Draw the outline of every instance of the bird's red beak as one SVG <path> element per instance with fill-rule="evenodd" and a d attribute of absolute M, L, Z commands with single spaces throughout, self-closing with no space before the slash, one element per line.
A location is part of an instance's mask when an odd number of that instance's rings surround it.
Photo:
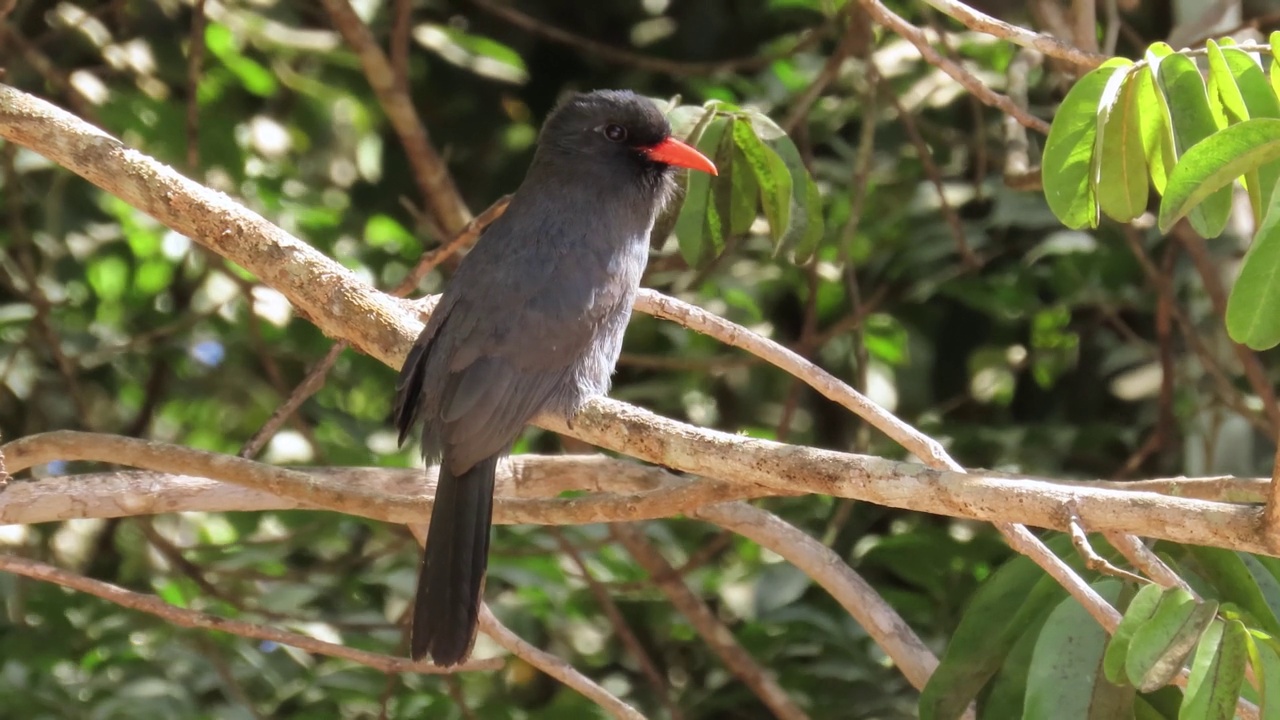
<path fill-rule="evenodd" d="M 670 165 L 703 171 L 713 175 L 719 175 L 715 165 L 706 157 L 690 145 L 669 136 L 668 138 L 644 150 L 649 159 Z"/>

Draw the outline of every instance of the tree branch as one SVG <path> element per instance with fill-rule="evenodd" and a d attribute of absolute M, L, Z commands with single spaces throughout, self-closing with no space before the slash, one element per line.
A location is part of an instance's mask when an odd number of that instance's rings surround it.
<path fill-rule="evenodd" d="M 423 203 L 442 232 L 449 237 L 456 235 L 471 219 L 471 215 L 460 195 L 443 158 L 431 143 L 427 130 L 420 120 L 406 87 L 398 82 L 392 65 L 374 37 L 347 0 L 321 0 L 335 27 L 359 58 L 371 87 L 403 146 L 423 198 Z"/>
<path fill-rule="evenodd" d="M 437 468 L 426 471 L 377 469 L 293 470 L 241 458 L 135 438 L 64 431 L 26 436 L 0 447 L 15 472 L 54 460 L 111 462 L 165 473 L 116 473 L 48 478 L 35 482 L 14 482 L 0 497 L 0 524 L 26 524 L 85 517 L 121 517 L 201 508 L 210 511 L 259 510 L 273 508 L 325 509 L 396 523 L 418 523 L 430 515 Z M 510 524 L 576 524 L 654 519 L 678 514 L 705 504 L 782 494 L 765 485 L 752 486 L 716 480 L 680 478 L 658 468 L 601 456 L 520 456 L 500 464 L 494 522 Z M 557 498 L 564 491 L 592 490 L 590 496 Z"/>
<path fill-rule="evenodd" d="M 808 720 L 808 716 L 783 689 L 772 674 L 758 664 L 702 599 L 695 595 L 677 574 L 672 566 L 648 540 L 638 525 L 622 524 L 611 528 L 612 532 L 678 612 L 683 615 L 711 649 L 737 678 L 741 681 L 781 720 Z"/>
<path fill-rule="evenodd" d="M 183 627 L 218 631 L 299 648 L 309 652 L 348 660 L 389 673 L 412 672 L 429 674 L 481 670 L 491 671 L 501 668 L 501 661 L 494 659 L 469 661 L 461 666 L 445 668 L 351 648 L 299 634 L 177 607 L 154 597 L 126 590 L 115 585 L 89 578 L 36 561 L 0 553 L 0 570 L 59 585 L 95 596 L 126 607 L 155 615 L 172 624 Z"/>
<path fill-rule="evenodd" d="M 1107 60 L 1108 56 L 1084 50 L 1051 36 L 1025 29 L 985 14 L 956 0 L 924 0 L 927 4 L 972 30 L 1005 40 L 1013 44 L 1038 51 L 1042 54 L 1069 62 L 1086 69 L 1095 68 Z"/>

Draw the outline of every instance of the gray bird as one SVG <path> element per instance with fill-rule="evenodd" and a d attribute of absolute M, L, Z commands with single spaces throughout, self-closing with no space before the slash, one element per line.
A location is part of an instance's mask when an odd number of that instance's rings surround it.
<path fill-rule="evenodd" d="M 684 167 L 715 174 L 715 166 L 694 148 L 672 137 L 668 122 L 652 101 L 627 91 L 600 91 L 574 95 L 555 109 L 544 123 L 532 164 L 504 214 L 487 229 L 458 268 L 404 364 L 398 377 L 394 416 L 401 445 L 419 420 L 423 422 L 422 451 L 427 463 L 440 462 L 439 479 L 415 599 L 410 656 L 448 667 L 465 661 L 474 645 L 488 552 L 496 465 L 531 419 L 545 411 L 570 419 L 588 398 L 607 393 L 647 257 L 653 222 L 674 189 L 674 167 Z"/>

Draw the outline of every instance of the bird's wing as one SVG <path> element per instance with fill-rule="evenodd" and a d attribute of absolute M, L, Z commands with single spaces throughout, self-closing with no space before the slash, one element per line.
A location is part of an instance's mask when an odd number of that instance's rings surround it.
<path fill-rule="evenodd" d="M 455 472 L 461 473 L 483 458 L 506 450 L 528 421 L 576 380 L 570 375 L 582 357 L 591 351 L 592 338 L 629 298 L 625 283 L 616 282 L 606 265 L 563 252 L 547 252 L 545 246 L 506 239 L 505 228 L 490 228 L 500 232 L 484 237 L 459 269 L 403 366 L 397 388 L 395 420 L 403 439 L 420 416 L 423 421 L 423 455 L 432 460 L 446 454 Z"/>
<path fill-rule="evenodd" d="M 520 289 L 537 287 L 535 292 L 513 292 L 513 286 L 492 290 L 504 297 L 518 297 L 518 303 L 495 303 L 487 293 L 469 293 L 454 306 L 440 333 L 448 339 L 447 368 L 440 386 L 439 422 L 440 438 L 455 472 L 462 472 L 485 457 L 505 450 L 533 416 L 577 379 L 570 377 L 583 355 L 592 351 L 592 339 L 625 298 L 625 292 L 613 288 L 606 278 L 592 277 L 580 267 L 573 272 L 550 272 L 539 282 L 519 282 Z"/>

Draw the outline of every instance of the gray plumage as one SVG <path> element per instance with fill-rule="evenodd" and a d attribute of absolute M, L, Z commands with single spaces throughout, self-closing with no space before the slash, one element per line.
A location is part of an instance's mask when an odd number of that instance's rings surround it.
<path fill-rule="evenodd" d="M 485 232 L 459 266 L 400 372 L 394 414 L 401 444 L 421 420 L 423 454 L 428 463 L 440 461 L 439 483 L 420 575 L 412 629 L 411 654 L 417 660 L 429 654 L 437 664 L 452 665 L 465 661 L 473 645 L 487 558 L 495 467 L 528 422 L 543 410 L 571 417 L 586 399 L 607 392 L 644 267 L 655 217 L 673 189 L 672 168 L 646 154 L 669 137 L 670 127 L 653 102 L 628 92 L 602 91 L 572 97 L 553 112 L 544 125 L 532 165 L 505 212 Z"/>

